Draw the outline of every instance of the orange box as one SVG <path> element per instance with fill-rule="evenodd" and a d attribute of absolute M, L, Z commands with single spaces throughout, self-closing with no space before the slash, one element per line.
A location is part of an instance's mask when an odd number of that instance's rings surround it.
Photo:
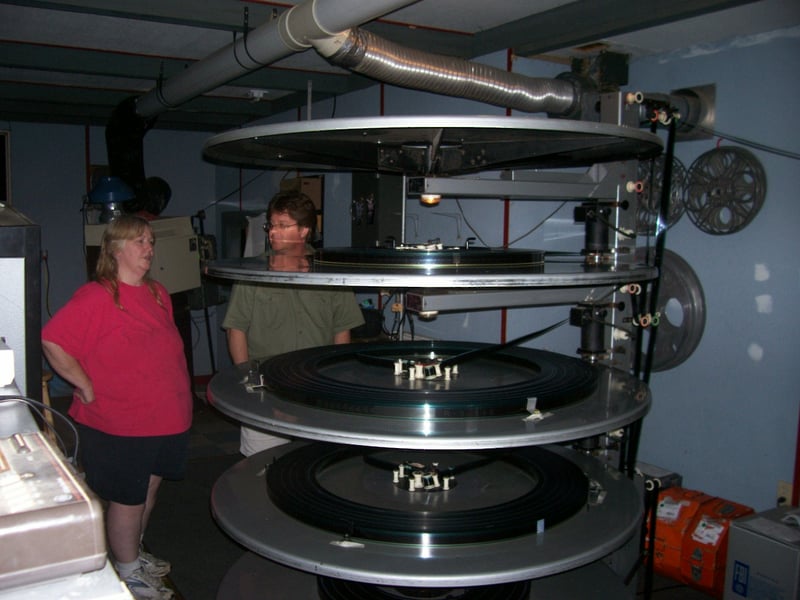
<path fill-rule="evenodd" d="M 685 537 L 690 528 L 698 512 L 704 504 L 713 501 L 713 497 L 701 492 L 677 487 L 672 487 L 660 492 L 654 540 L 651 549 L 654 554 L 654 568 L 657 573 L 682 582 L 682 557 Z M 650 533 L 652 528 L 648 527 L 648 543 L 651 537 Z"/>
<path fill-rule="evenodd" d="M 704 503 L 693 519 L 691 525 L 684 538 L 682 553 L 681 575 L 684 583 L 718 598 L 722 598 L 724 585 L 728 540 L 728 530 L 732 520 L 754 513 L 753 508 L 715 497 L 711 502 Z"/>

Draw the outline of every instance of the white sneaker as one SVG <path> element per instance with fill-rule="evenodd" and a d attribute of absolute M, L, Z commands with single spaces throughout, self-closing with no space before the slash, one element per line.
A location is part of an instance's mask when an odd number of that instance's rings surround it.
<path fill-rule="evenodd" d="M 174 595 L 173 591 L 165 587 L 159 578 L 153 577 L 140 567 L 123 580 L 133 596 L 138 600 L 170 600 Z"/>
<path fill-rule="evenodd" d="M 139 560 L 142 567 L 148 574 L 154 577 L 164 577 L 171 571 L 171 564 L 166 560 L 156 557 L 142 548 L 140 546 L 139 555 Z"/>

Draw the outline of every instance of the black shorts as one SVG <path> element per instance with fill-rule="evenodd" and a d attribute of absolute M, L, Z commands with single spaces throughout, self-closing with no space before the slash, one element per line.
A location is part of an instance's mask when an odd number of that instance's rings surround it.
<path fill-rule="evenodd" d="M 142 505 L 146 499 L 150 476 L 155 475 L 165 479 L 178 480 L 185 476 L 189 437 L 189 431 L 180 434 L 159 436 L 133 437 L 111 435 L 77 423 L 80 438 L 79 459 L 85 473 L 88 486 L 102 499 L 126 505 Z"/>

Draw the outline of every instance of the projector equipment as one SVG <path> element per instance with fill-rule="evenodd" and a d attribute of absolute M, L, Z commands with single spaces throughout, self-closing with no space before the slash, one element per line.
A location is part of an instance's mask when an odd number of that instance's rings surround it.
<path fill-rule="evenodd" d="M 208 276 L 223 279 L 278 284 L 360 287 L 397 289 L 418 288 L 438 290 L 526 290 L 530 304 L 536 304 L 536 294 L 547 293 L 547 288 L 557 287 L 560 297 L 573 301 L 575 288 L 595 288 L 599 286 L 621 286 L 633 281 L 641 281 L 654 278 L 659 272 L 647 264 L 614 265 L 606 264 L 588 265 L 581 262 L 541 261 L 542 253 L 536 250 L 503 250 L 472 248 L 468 250 L 436 249 L 430 250 L 323 248 L 310 257 L 309 272 L 272 271 L 262 258 L 221 259 L 208 264 L 205 271 Z M 550 297 L 547 302 L 554 302 L 558 297 Z M 460 308 L 471 307 L 468 303 Z"/>
<path fill-rule="evenodd" d="M 414 175 L 457 175 L 504 168 L 549 168 L 570 167 L 635 158 L 644 159 L 659 155 L 664 143 L 654 134 L 627 127 L 601 123 L 525 117 L 455 116 L 421 116 L 399 117 L 384 116 L 371 118 L 320 119 L 243 128 L 215 135 L 206 142 L 203 155 L 212 162 L 264 168 L 327 170 L 373 171 Z"/>
<path fill-rule="evenodd" d="M 0 554 L 0 590 L 98 570 L 106 563 L 105 533 L 100 502 L 38 429 L 25 404 L 11 399 L 0 402 L 3 426 L 0 436 L 0 534 L 4 551 Z"/>
<path fill-rule="evenodd" d="M 623 581 L 637 556 L 623 558 L 621 549 L 635 546 L 643 515 L 642 494 L 634 482 L 575 442 L 621 430 L 628 440 L 651 405 L 647 385 L 606 359 L 607 327 L 582 331 L 582 359 L 514 345 L 448 341 L 365 343 L 303 349 L 218 373 L 209 383 L 208 400 L 221 412 L 245 424 L 298 439 L 244 459 L 220 477 L 212 492 L 212 512 L 223 530 L 253 552 L 232 566 L 219 593 L 240 596 L 270 577 L 272 588 L 323 599 L 510 598 L 634 597 Z M 495 169 L 534 169 L 626 161 L 567 178 L 523 182 L 523 196 L 544 199 L 563 181 L 566 198 L 581 202 L 588 221 L 584 256 L 551 260 L 540 250 L 447 247 L 437 241 L 410 246 L 400 242 L 384 248 L 321 248 L 312 255 L 308 272 L 273 272 L 262 258 L 212 261 L 206 274 L 232 280 L 299 286 L 342 286 L 412 292 L 414 310 L 463 309 L 494 306 L 580 303 L 574 320 L 611 319 L 618 289 L 657 278 L 657 269 L 641 263 L 633 251 L 634 212 L 617 217 L 637 195 L 624 185 L 636 178 L 633 160 L 658 156 L 663 145 L 657 135 L 618 125 L 511 117 L 383 117 L 379 119 L 335 119 L 254 127 L 213 136 L 204 146 L 210 160 L 243 166 L 368 171 L 420 176 L 453 192 L 459 180 L 446 177 Z"/>
<path fill-rule="evenodd" d="M 315 575 L 378 585 L 414 587 L 420 595 L 444 588 L 493 585 L 534 579 L 550 576 L 594 563 L 625 543 L 638 531 L 643 511 L 642 498 L 632 482 L 591 457 L 556 446 L 512 450 L 506 453 L 399 451 L 297 442 L 254 455 L 236 465 L 217 481 L 212 492 L 212 510 L 221 527 L 238 542 L 262 556 Z M 458 485 L 448 491 L 400 490 L 392 481 L 392 471 L 369 459 L 376 457 L 388 462 L 434 460 L 443 468 L 455 464 Z M 285 512 L 291 493 L 299 496 L 291 515 Z M 549 505 L 557 511 L 550 523 Z M 462 470 L 457 461 L 473 463 Z"/>
<path fill-rule="evenodd" d="M 486 346 L 459 342 L 401 342 L 319 347 L 272 358 L 258 368 L 267 386 L 246 391 L 242 383 L 249 371 L 243 366 L 218 373 L 209 384 L 210 401 L 218 410 L 244 423 L 300 438 L 379 447 L 431 449 L 482 449 L 562 442 L 614 430 L 646 415 L 650 405 L 650 393 L 644 384 L 619 370 L 593 366 L 575 358 L 524 348 L 511 348 L 458 366 L 457 372 L 433 377 L 394 373 L 394 361 L 418 361 L 423 352 L 446 357 Z M 383 365 L 364 360 L 358 354 L 374 347 L 378 355 L 393 356 Z M 281 383 L 274 376 L 288 378 Z"/>
<path fill-rule="evenodd" d="M 570 324 L 581 328 L 581 344 L 577 351 L 580 356 L 592 363 L 597 362 L 607 357 L 607 350 L 605 346 L 605 325 L 608 312 L 612 307 L 584 303 L 570 309 Z"/>

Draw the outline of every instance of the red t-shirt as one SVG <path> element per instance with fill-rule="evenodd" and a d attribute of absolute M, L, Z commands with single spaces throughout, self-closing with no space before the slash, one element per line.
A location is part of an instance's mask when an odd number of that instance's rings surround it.
<path fill-rule="evenodd" d="M 78 361 L 92 382 L 95 395 L 93 403 L 84 404 L 75 396 L 68 412 L 77 422 L 113 435 L 126 436 L 170 435 L 186 431 L 191 426 L 192 400 L 189 376 L 180 335 L 174 323 L 170 298 L 164 287 L 155 283 L 164 306 L 160 306 L 147 285 L 131 286 L 119 282 L 119 299 L 122 309 L 117 306 L 110 291 L 93 281 L 79 288 L 69 302 L 55 314 L 42 330 L 43 339 L 57 344 Z"/>

